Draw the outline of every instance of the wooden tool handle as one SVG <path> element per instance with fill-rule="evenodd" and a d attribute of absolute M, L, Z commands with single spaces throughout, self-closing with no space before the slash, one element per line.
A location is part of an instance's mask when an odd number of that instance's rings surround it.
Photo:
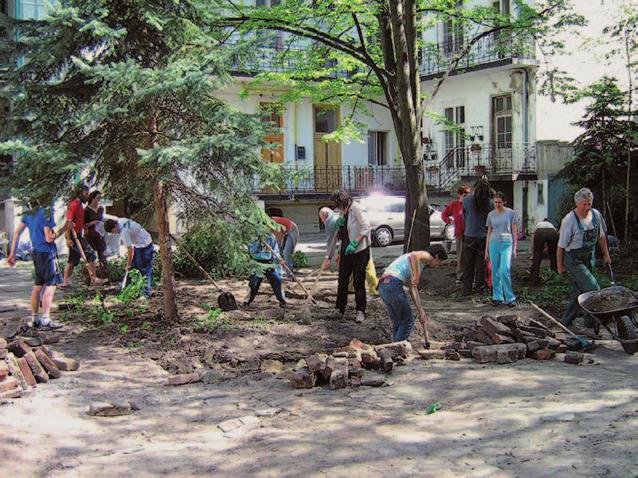
<path fill-rule="evenodd" d="M 293 279 L 302 289 L 307 295 L 308 297 L 312 298 L 312 296 L 308 290 L 305 287 L 297 278 L 282 258 L 273 250 L 271 246 L 265 242 L 261 241 L 262 243 L 273 256 L 279 260 L 282 265 L 291 276 Z"/>
<path fill-rule="evenodd" d="M 181 242 L 176 239 L 171 233 L 169 236 L 181 249 L 196 268 L 217 288 L 219 292 L 225 292 L 215 281 L 210 275 L 196 260 L 188 251 Z"/>
<path fill-rule="evenodd" d="M 85 254 L 74 227 L 72 227 L 71 230 L 71 234 L 73 238 L 73 240 L 76 246 L 77 247 L 82 258 L 85 263 L 88 264 L 88 262 Z"/>
<path fill-rule="evenodd" d="M 566 332 L 580 341 L 581 339 L 580 337 L 570 330 L 556 319 L 548 313 L 532 302 L 530 302 L 530 304 L 534 309 L 540 313 L 545 317 L 550 320 L 557 325 Z"/>

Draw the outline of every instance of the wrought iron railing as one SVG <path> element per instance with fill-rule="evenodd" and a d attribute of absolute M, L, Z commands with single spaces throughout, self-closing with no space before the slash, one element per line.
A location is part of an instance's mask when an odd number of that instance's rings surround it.
<path fill-rule="evenodd" d="M 356 194 L 363 194 L 376 190 L 405 192 L 406 188 L 405 179 L 405 169 L 401 167 L 375 166 L 316 166 L 307 168 L 291 166 L 284 168 L 283 182 L 277 187 L 262 187 L 256 179 L 254 187 L 256 193 L 262 195 L 326 194 L 341 188 Z"/>
<path fill-rule="evenodd" d="M 456 71 L 509 59 L 516 58 L 534 58 L 533 44 L 529 37 L 506 32 L 496 32 L 496 33 L 483 37 L 471 46 L 469 51 L 458 63 Z M 428 45 L 423 48 L 420 69 L 421 75 L 433 75 L 443 73 L 449 69 L 452 62 L 466 47 L 472 38 L 458 36 L 446 41 Z"/>
<path fill-rule="evenodd" d="M 442 190 L 449 189 L 464 176 L 480 176 L 484 174 L 490 177 L 505 175 L 516 175 L 536 172 L 536 158 L 535 145 L 531 143 L 511 143 L 499 145 L 475 145 L 450 149 L 439 162 L 432 164 L 426 164 L 426 183 L 430 186 Z"/>

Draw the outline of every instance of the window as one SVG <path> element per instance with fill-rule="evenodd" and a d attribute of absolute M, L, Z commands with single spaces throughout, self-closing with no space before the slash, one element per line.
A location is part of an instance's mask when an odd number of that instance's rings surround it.
<path fill-rule="evenodd" d="M 315 132 L 318 133 L 328 134 L 333 132 L 337 129 L 338 123 L 337 110 L 332 108 L 319 107 L 315 107 L 314 111 L 315 119 Z"/>
<path fill-rule="evenodd" d="M 448 123 L 454 123 L 455 129 L 449 129 L 444 132 L 444 137 L 445 153 L 448 160 L 446 164 L 447 168 L 461 167 L 465 167 L 465 131 L 464 127 L 465 119 L 465 110 L 464 106 L 458 106 L 445 108 L 444 113 L 446 119 Z"/>
<path fill-rule="evenodd" d="M 539 205 L 543 205 L 545 201 L 544 200 L 544 184 L 540 182 L 538 183 L 537 184 L 537 202 Z"/>
<path fill-rule="evenodd" d="M 497 148 L 512 148 L 512 99 L 511 95 L 503 95 L 501 96 L 493 97 L 492 103 L 493 117 L 493 142 Z"/>
<path fill-rule="evenodd" d="M 368 131 L 368 164 L 372 166 L 387 166 L 387 132 L 373 131 Z"/>
<path fill-rule="evenodd" d="M 443 50 L 446 57 L 451 57 L 453 56 L 462 49 L 464 42 L 464 32 L 462 23 L 459 23 L 452 20 L 448 20 L 443 23 Z M 463 7 L 463 1 L 461 0 L 456 1 L 456 7 Z"/>
<path fill-rule="evenodd" d="M 510 0 L 494 0 L 492 3 L 492 7 L 498 12 L 506 16 L 510 16 Z"/>

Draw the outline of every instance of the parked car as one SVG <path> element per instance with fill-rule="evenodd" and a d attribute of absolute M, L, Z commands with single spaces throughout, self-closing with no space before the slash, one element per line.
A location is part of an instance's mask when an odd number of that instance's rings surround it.
<path fill-rule="evenodd" d="M 366 213 L 371 226 L 371 234 L 374 246 L 385 247 L 395 241 L 403 240 L 405 235 L 410 232 L 405 230 L 405 197 L 373 194 L 357 200 Z M 442 219 L 440 209 L 437 204 L 430 204 L 430 238 L 454 241 L 454 227 L 445 223 Z"/>

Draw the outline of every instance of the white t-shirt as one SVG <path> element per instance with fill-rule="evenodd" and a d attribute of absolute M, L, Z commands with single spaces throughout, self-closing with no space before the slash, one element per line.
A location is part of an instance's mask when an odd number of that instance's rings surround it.
<path fill-rule="evenodd" d="M 568 251 L 578 249 L 583 247 L 583 233 L 578 226 L 577 217 L 572 209 L 562 220 L 559 236 L 558 246 Z M 582 226 L 584 231 L 590 230 L 594 229 L 593 216 L 595 213 L 597 222 L 599 229 L 599 239 L 605 237 L 606 231 L 606 225 L 604 219 L 599 211 L 592 208 L 591 213 L 584 219 L 578 218 Z"/>
<path fill-rule="evenodd" d="M 555 227 L 551 222 L 547 221 L 541 221 L 537 223 L 535 227 L 535 230 L 542 229 L 554 229 L 555 231 Z"/>
<path fill-rule="evenodd" d="M 120 236 L 123 243 L 126 247 L 144 248 L 152 243 L 152 239 L 149 233 L 138 223 L 130 219 L 124 218 L 118 218 L 118 224 L 120 231 Z"/>

